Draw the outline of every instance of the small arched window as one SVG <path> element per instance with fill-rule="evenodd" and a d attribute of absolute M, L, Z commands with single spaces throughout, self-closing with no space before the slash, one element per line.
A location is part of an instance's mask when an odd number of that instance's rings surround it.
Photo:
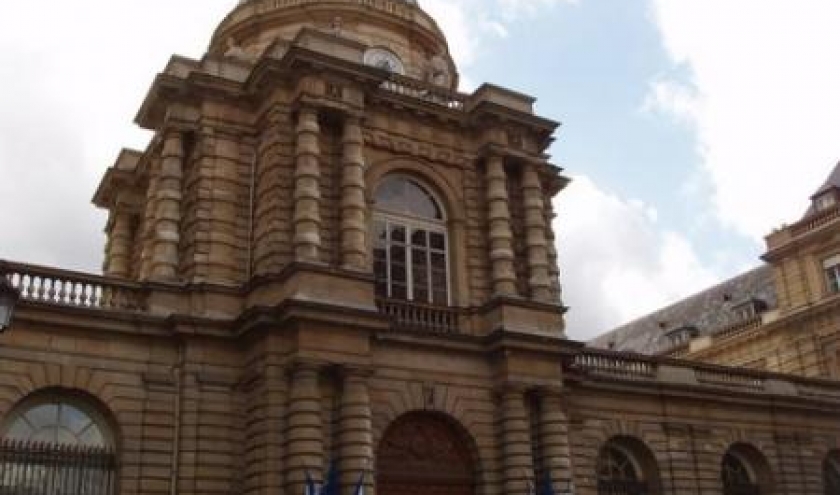
<path fill-rule="evenodd" d="M 630 438 L 618 437 L 606 443 L 600 450 L 597 465 L 598 495 L 653 495 L 659 493 L 654 458 L 641 441 Z"/>
<path fill-rule="evenodd" d="M 374 269 L 377 296 L 387 298 L 437 305 L 448 305 L 450 301 L 448 243 L 444 211 L 439 202 L 429 190 L 418 182 L 405 176 L 395 175 L 386 178 L 377 188 L 375 196 L 374 231 Z"/>
<path fill-rule="evenodd" d="M 76 397 L 56 393 L 47 394 L 23 401 L 4 419 L 0 447 L 0 493 L 24 493 L 34 495 L 63 495 L 94 494 L 109 495 L 115 492 L 116 480 L 116 458 L 112 436 L 104 419 L 91 404 Z"/>
<path fill-rule="evenodd" d="M 830 452 L 823 462 L 823 469 L 824 491 L 825 495 L 840 495 L 840 450 L 837 450 Z"/>
<path fill-rule="evenodd" d="M 721 461 L 721 479 L 724 495 L 761 495 L 770 484 L 769 467 L 760 452 L 752 446 L 745 444 L 736 444 L 728 450 Z"/>

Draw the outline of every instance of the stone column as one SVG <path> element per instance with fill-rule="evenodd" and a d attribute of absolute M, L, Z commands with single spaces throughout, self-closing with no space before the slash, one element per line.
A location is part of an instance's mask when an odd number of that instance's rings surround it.
<path fill-rule="evenodd" d="M 320 131 L 317 109 L 309 107 L 302 107 L 299 113 L 296 131 L 296 164 L 294 176 L 294 229 L 293 242 L 296 261 L 319 262 L 319 251 L 321 246 L 320 187 L 320 158 L 319 135 Z"/>
<path fill-rule="evenodd" d="M 341 261 L 342 267 L 352 270 L 363 271 L 368 267 L 368 250 L 367 241 L 363 142 L 362 132 L 359 118 L 348 115 L 345 119 L 342 144 L 343 148 L 343 164 L 341 188 Z"/>
<path fill-rule="evenodd" d="M 501 393 L 501 414 L 503 489 L 505 495 L 528 495 L 529 482 L 533 482 L 533 466 L 529 416 L 525 404 L 524 390 L 518 387 L 508 386 Z"/>
<path fill-rule="evenodd" d="M 170 131 L 165 135 L 161 157 L 160 169 L 156 190 L 156 204 L 153 233 L 154 238 L 150 278 L 159 281 L 171 281 L 176 280 L 178 275 L 181 213 L 183 169 L 183 144 L 180 132 Z"/>
<path fill-rule="evenodd" d="M 131 214 L 127 212 L 118 210 L 114 210 L 112 220 L 113 222 L 110 230 L 108 244 L 108 263 L 106 273 L 108 277 L 129 278 L 132 250 Z"/>
<path fill-rule="evenodd" d="M 148 180 L 148 185 L 146 190 L 142 229 L 141 234 L 139 279 L 145 281 L 150 278 L 152 269 L 152 263 L 154 248 L 154 240 L 155 219 L 158 191 L 160 179 L 160 159 L 153 160 L 149 163 Z"/>
<path fill-rule="evenodd" d="M 516 279 L 513 262 L 514 256 L 512 241 L 511 217 L 508 205 L 509 200 L 507 188 L 507 181 L 503 157 L 496 155 L 491 155 L 488 160 L 487 166 L 486 183 L 489 208 L 489 217 L 490 257 L 492 268 L 492 281 L 495 296 L 508 296 L 516 294 Z"/>
<path fill-rule="evenodd" d="M 305 478 L 307 471 L 315 481 L 321 481 L 323 473 L 324 442 L 323 435 L 320 386 L 319 381 L 320 369 L 318 365 L 311 363 L 296 363 L 291 373 L 291 380 L 289 398 L 286 415 L 285 434 L 286 447 L 285 464 L 286 473 L 285 477 L 286 493 L 293 494 L 304 494 Z"/>
<path fill-rule="evenodd" d="M 568 482 L 573 479 L 569 443 L 569 430 L 568 419 L 563 408 L 562 398 L 558 392 L 543 390 L 540 395 L 539 438 L 542 456 L 541 462 L 544 472 L 550 475 L 553 483 L 555 493 L 560 493 L 565 490 Z"/>
<path fill-rule="evenodd" d="M 543 190 L 534 164 L 526 164 L 523 173 L 523 197 L 525 216 L 527 259 L 529 270 L 529 286 L 531 299 L 542 302 L 551 302 L 551 284 L 549 272 L 549 259 L 547 239 Z"/>
<path fill-rule="evenodd" d="M 365 493 L 371 493 L 373 482 L 371 471 L 373 463 L 373 450 L 371 408 L 368 381 L 369 373 L 363 370 L 347 369 L 345 373 L 340 408 L 339 445 L 342 494 L 351 495 L 360 474 L 365 472 Z"/>

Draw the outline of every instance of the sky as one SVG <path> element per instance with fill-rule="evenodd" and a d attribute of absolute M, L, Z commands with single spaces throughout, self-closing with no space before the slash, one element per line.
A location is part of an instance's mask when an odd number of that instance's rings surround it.
<path fill-rule="evenodd" d="M 486 81 L 537 96 L 537 113 L 563 123 L 549 153 L 574 181 L 556 200 L 558 244 L 569 337 L 584 340 L 759 264 L 766 233 L 801 216 L 810 198 L 840 158 L 840 0 L 419 0 L 446 32 L 467 92 Z M 0 18 L 0 258 L 98 273 L 103 256 L 105 215 L 89 203 L 101 176 L 123 147 L 144 148 L 150 135 L 133 125 L 133 118 L 154 76 L 174 53 L 200 59 L 215 26 L 236 2 L 232 0 L 79 0 L 71 2 L 11 2 Z"/>

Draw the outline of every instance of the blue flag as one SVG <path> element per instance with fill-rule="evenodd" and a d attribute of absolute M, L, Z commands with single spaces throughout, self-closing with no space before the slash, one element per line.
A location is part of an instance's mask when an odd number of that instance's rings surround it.
<path fill-rule="evenodd" d="M 315 484 L 310 475 L 308 469 L 305 474 L 305 491 L 304 495 L 319 495 Z"/>
<path fill-rule="evenodd" d="M 540 495 L 556 495 L 555 492 L 550 472 L 547 468 L 544 473 L 542 487 L 541 485 Z"/>
<path fill-rule="evenodd" d="M 363 470 L 360 474 L 354 489 L 353 495 L 364 495 L 364 481 L 365 473 Z"/>
<path fill-rule="evenodd" d="M 326 480 L 321 489 L 318 495 L 340 495 L 340 489 L 339 474 L 335 463 L 331 463 L 328 472 Z"/>

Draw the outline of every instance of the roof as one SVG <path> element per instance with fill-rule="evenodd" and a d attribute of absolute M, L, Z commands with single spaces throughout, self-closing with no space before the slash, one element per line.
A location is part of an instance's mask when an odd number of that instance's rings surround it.
<path fill-rule="evenodd" d="M 769 309 L 776 308 L 777 300 L 772 275 L 772 268 L 768 265 L 763 265 L 641 318 L 623 325 L 592 340 L 589 345 L 595 347 L 652 354 L 665 350 L 669 344 L 663 337 L 667 332 L 683 327 L 695 327 L 700 335 L 704 335 L 737 323 L 742 319 L 732 310 L 744 303 L 754 300 L 762 301 Z"/>
<path fill-rule="evenodd" d="M 825 193 L 834 190 L 840 190 L 840 162 L 838 162 L 833 169 L 824 183 L 811 197 L 812 203 L 806 211 L 802 218 L 808 217 L 818 212 L 816 204 L 814 200 Z"/>

